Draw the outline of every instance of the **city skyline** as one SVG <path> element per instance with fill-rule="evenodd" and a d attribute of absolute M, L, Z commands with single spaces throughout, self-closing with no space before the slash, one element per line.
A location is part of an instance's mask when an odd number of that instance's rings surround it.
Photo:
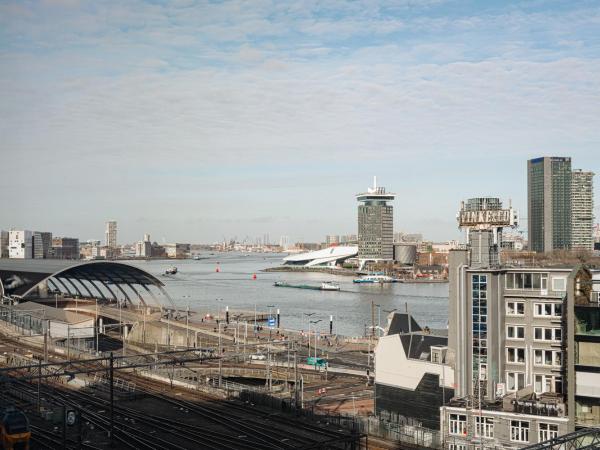
<path fill-rule="evenodd" d="M 356 233 L 354 196 L 377 175 L 385 187 L 398 194 L 394 203 L 395 231 L 418 232 L 438 242 L 460 237 L 454 216 L 461 199 L 489 195 L 511 200 L 522 217 L 521 229 L 526 230 L 527 185 L 524 161 L 541 156 L 570 156 L 574 167 L 598 173 L 600 134 L 600 38 L 595 31 L 600 11 L 593 2 L 486 2 L 446 1 L 314 4 L 309 2 L 283 3 L 197 2 L 102 4 L 65 0 L 35 3 L 5 2 L 0 7 L 0 88 L 4 99 L 0 114 L 0 152 L 9 163 L 0 165 L 0 200 L 11 207 L 10 217 L 3 218 L 2 228 L 51 230 L 58 235 L 102 239 L 106 219 L 119 221 L 119 242 L 137 242 L 148 232 L 158 241 L 213 242 L 228 238 L 269 234 L 274 242 L 283 234 L 306 242 L 323 240 L 326 234 Z M 596 223 L 600 212 L 596 201 Z"/>

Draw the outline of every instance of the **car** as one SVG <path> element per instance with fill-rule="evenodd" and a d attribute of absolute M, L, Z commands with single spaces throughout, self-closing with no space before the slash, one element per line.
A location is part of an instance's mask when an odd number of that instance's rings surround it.
<path fill-rule="evenodd" d="M 265 360 L 266 358 L 267 357 L 263 354 L 257 353 L 259 354 L 253 354 L 249 355 L 249 359 L 252 360 Z"/>

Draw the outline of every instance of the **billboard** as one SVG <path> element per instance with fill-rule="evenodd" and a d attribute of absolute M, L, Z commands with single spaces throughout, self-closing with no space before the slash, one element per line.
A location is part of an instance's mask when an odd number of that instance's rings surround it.
<path fill-rule="evenodd" d="M 472 211 L 462 210 L 459 215 L 459 227 L 465 227 L 481 225 L 485 225 L 493 227 L 497 226 L 498 227 L 508 226 L 509 227 L 513 225 L 512 209 L 500 209 L 496 210 L 476 210 Z"/>

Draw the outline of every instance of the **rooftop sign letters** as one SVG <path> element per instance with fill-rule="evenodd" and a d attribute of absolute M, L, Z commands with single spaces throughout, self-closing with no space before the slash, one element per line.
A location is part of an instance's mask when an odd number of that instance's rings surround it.
<path fill-rule="evenodd" d="M 512 226 L 512 209 L 502 209 L 500 210 L 487 210 L 465 211 L 467 210 L 460 211 L 459 220 L 459 226 L 463 227 L 464 226 L 487 225 L 492 226 Z"/>

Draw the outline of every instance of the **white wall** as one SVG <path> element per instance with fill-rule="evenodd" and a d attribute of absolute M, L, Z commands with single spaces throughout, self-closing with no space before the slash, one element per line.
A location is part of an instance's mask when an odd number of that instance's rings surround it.
<path fill-rule="evenodd" d="M 442 364 L 437 364 L 427 361 L 407 359 L 398 333 L 393 335 L 381 337 L 375 351 L 375 382 L 392 386 L 402 387 L 408 389 L 415 390 L 425 373 L 432 373 L 440 376 L 440 385 L 443 383 L 445 387 L 454 388 L 454 370 L 449 366 Z"/>

